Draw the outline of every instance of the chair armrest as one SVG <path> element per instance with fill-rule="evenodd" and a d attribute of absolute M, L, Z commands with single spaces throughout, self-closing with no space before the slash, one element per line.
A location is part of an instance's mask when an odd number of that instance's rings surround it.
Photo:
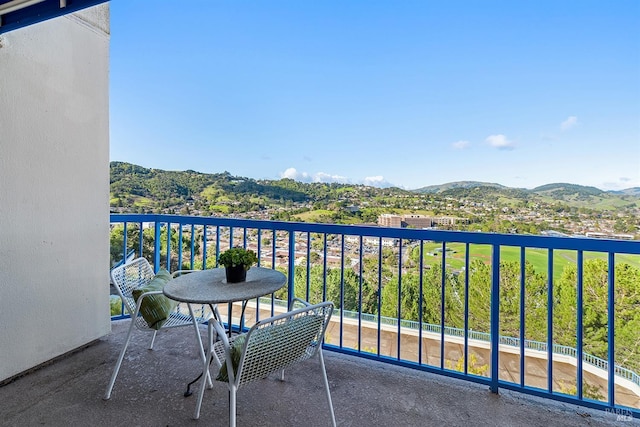
<path fill-rule="evenodd" d="M 310 303 L 306 301 L 299 298 L 293 298 L 289 307 L 289 311 L 293 311 L 296 307 L 299 308 L 307 307 L 311 305 Z"/>
<path fill-rule="evenodd" d="M 220 342 L 221 340 L 225 348 L 226 349 L 230 348 L 230 343 L 226 335 L 226 332 L 224 328 L 218 321 L 214 318 L 209 320 L 212 324 L 214 331 L 215 329 L 216 335 L 214 337 L 214 342 L 216 341 L 216 336 L 217 336 L 219 336 Z"/>

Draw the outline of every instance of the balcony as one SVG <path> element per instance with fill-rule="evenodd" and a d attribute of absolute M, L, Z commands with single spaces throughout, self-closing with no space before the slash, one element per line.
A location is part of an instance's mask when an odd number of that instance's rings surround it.
<path fill-rule="evenodd" d="M 196 396 L 182 397 L 187 381 L 193 379 L 201 366 L 191 329 L 163 331 L 156 340 L 155 350 L 148 352 L 149 334 L 135 333 L 110 400 L 101 400 L 112 369 L 126 335 L 128 320 L 113 321 L 113 333 L 84 349 L 59 359 L 0 388 L 0 399 L 3 409 L 0 425 L 59 425 L 70 426 L 103 425 L 123 426 L 128 425 L 162 426 L 167 425 L 228 425 L 228 398 L 224 384 L 216 383 L 213 389 L 206 392 L 199 422 L 192 420 Z M 338 425 L 345 426 L 526 426 L 554 425 L 575 426 L 639 425 L 638 421 L 623 411 L 600 411 L 505 390 L 497 394 L 491 393 L 486 386 L 327 350 L 325 360 Z M 317 360 L 311 360 L 291 370 L 283 384 L 274 376 L 240 389 L 238 396 L 238 426 L 330 426 Z"/>
<path fill-rule="evenodd" d="M 276 299 L 285 300 L 295 295 L 333 299 L 340 308 L 327 344 L 337 414 L 342 424 L 469 424 L 526 424 L 571 424 L 575 418 L 612 422 L 638 416 L 635 359 L 639 326 L 626 336 L 636 319 L 619 309 L 619 302 L 629 303 L 634 293 L 620 295 L 619 266 L 633 265 L 639 254 L 638 243 L 335 226 L 226 219 L 128 215 L 112 217 L 112 223 L 126 225 L 120 258 L 131 250 L 149 257 L 156 266 L 214 268 L 217 253 L 227 245 L 255 245 L 263 266 L 284 269 L 290 278 L 289 287 Z M 3 35 L 3 54 L 12 60 L 2 63 L 2 106 L 7 113 L 3 134 L 4 145 L 0 217 L 5 225 L 1 268 L 0 357 L 4 379 L 105 334 L 109 327 L 106 310 L 106 209 L 108 205 L 108 21 L 95 26 L 64 19 Z M 99 401 L 122 334 L 118 320 L 113 333 L 85 349 L 0 388 L 3 409 L 0 425 L 166 424 L 185 424 L 191 401 L 180 399 L 182 383 L 194 370 L 187 362 L 192 341 L 187 337 L 167 335 L 164 351 L 128 356 L 131 372 L 150 372 L 151 376 L 120 377 L 112 402 Z M 566 320 L 556 306 L 558 264 L 564 259 L 575 264 L 575 308 Z M 259 389 L 247 401 L 264 403 L 257 418 L 239 418 L 248 425 L 265 424 L 264 415 L 282 403 L 261 396 L 294 398 L 299 386 L 290 391 L 276 385 L 274 389 Z M 606 266 L 599 280 L 605 293 L 592 295 L 585 269 L 593 258 Z M 547 286 L 531 293 L 527 261 L 549 277 Z M 212 391 L 209 401 L 215 410 L 204 414 L 203 420 L 223 420 L 226 409 Z M 528 302 L 532 297 L 545 320 L 542 324 L 529 322 Z M 516 297 L 508 286 L 506 271 L 520 271 Z M 511 260 L 516 251 L 521 269 L 503 269 L 500 260 Z M 478 259 L 489 269 L 477 268 L 484 280 L 469 273 Z M 65 54 L 51 53 L 50 45 L 66 47 Z M 605 304 L 594 313 L 590 303 L 593 298 Z M 42 79 L 42 68 L 30 64 L 45 65 L 48 79 Z M 630 338 L 635 346 L 620 346 Z M 364 377 L 377 383 L 358 382 Z M 427 263 L 428 253 L 437 263 Z"/>
<path fill-rule="evenodd" d="M 632 323 L 620 309 L 628 296 L 615 293 L 625 288 L 623 269 L 634 271 L 640 254 L 638 242 L 456 232 L 161 215 L 111 215 L 113 264 L 142 253 L 158 268 L 214 268 L 219 251 L 238 245 L 256 249 L 263 267 L 282 269 L 290 279 L 287 286 L 269 298 L 249 302 L 254 318 L 276 313 L 293 295 L 310 300 L 332 299 L 337 307 L 325 341 L 327 365 L 338 420 L 340 425 L 464 425 L 514 425 L 582 425 L 587 418 L 592 425 L 606 425 L 624 421 L 638 422 L 638 375 L 631 367 L 636 354 L 619 346 L 623 341 L 621 320 Z M 126 331 L 126 316 L 118 312 L 112 319 L 113 333 L 87 347 L 1 387 L 0 396 L 6 409 L 2 423 L 10 425 L 55 424 L 64 419 L 65 425 L 116 423 L 183 424 L 191 418 L 195 399 L 182 397 L 187 382 L 200 368 L 192 334 L 184 330 L 165 331 L 156 341 L 156 351 L 146 351 L 148 336 L 136 334 L 109 402 L 101 399 Z M 239 422 L 245 425 L 295 425 L 304 424 L 325 425 L 326 410 L 321 387 L 304 379 L 317 374 L 310 360 L 302 376 L 288 375 L 289 387 L 272 378 L 240 391 Z M 599 283 L 604 286 L 604 340 L 612 346 L 594 347 L 590 308 L 594 264 L 607 266 Z M 562 320 L 557 289 L 564 289 L 559 259 L 575 265 L 572 321 Z M 227 422 L 226 388 L 218 384 L 206 394 L 202 422 Z M 544 308 L 542 326 L 532 313 L 531 298 Z M 538 299 L 529 290 L 542 281 L 544 286 Z M 536 276 L 541 268 L 551 280 Z M 571 347 L 563 334 L 576 338 Z M 510 300 L 519 308 L 514 316 Z M 301 400 L 296 398 L 302 392 L 310 394 Z M 273 413 L 281 418 L 264 420 Z M 289 411 L 282 401 L 292 404 Z"/>
<path fill-rule="evenodd" d="M 282 269 L 289 277 L 288 286 L 265 301 L 251 302 L 266 317 L 295 296 L 314 302 L 325 299 L 333 300 L 337 308 L 324 343 L 329 351 L 407 368 L 407 373 L 425 371 L 487 387 L 492 391 L 507 390 L 638 418 L 640 405 L 639 358 L 637 352 L 638 328 L 634 329 L 638 294 L 634 282 L 640 263 L 639 242 L 524 235 L 511 235 L 357 226 L 346 226 L 221 218 L 160 215 L 112 215 L 112 255 L 114 263 L 133 251 L 149 258 L 155 266 L 171 269 L 215 267 L 218 254 L 227 247 L 242 246 L 256 250 L 262 267 Z"/>

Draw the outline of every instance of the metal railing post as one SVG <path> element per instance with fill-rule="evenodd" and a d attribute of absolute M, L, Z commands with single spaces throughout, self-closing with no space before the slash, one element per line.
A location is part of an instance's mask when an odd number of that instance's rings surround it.
<path fill-rule="evenodd" d="M 295 233 L 292 229 L 289 233 L 289 253 L 288 276 L 288 282 L 287 303 L 289 307 L 293 299 L 295 290 L 294 286 L 295 276 Z"/>
<path fill-rule="evenodd" d="M 608 318 L 607 322 L 608 336 L 608 404 L 612 409 L 615 405 L 615 304 L 615 263 L 614 253 L 610 252 L 608 255 L 608 289 L 607 308 Z"/>
<path fill-rule="evenodd" d="M 499 374 L 499 344 L 500 340 L 499 331 L 500 289 L 500 245 L 493 245 L 492 250 L 492 272 L 490 316 L 491 344 L 491 374 L 490 391 L 494 393 L 498 393 Z"/>
<path fill-rule="evenodd" d="M 161 226 L 159 221 L 155 221 L 154 224 L 154 272 L 157 273 L 159 269 L 160 263 L 160 248 Z"/>
<path fill-rule="evenodd" d="M 553 259 L 554 252 L 550 249 L 548 254 L 547 269 L 548 269 L 547 276 L 548 283 L 547 294 L 547 371 L 547 390 L 549 393 L 553 393 L 553 303 L 554 299 L 553 274 Z"/>

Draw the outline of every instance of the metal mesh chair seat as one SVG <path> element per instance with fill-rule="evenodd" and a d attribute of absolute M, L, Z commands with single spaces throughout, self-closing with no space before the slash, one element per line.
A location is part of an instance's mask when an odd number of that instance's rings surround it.
<path fill-rule="evenodd" d="M 322 341 L 333 310 L 333 302 L 328 302 L 312 305 L 301 300 L 294 300 L 289 312 L 259 321 L 246 333 L 228 339 L 223 326 L 213 317 L 209 322 L 209 352 L 207 362 L 212 359 L 219 369 L 218 380 L 226 382 L 230 392 L 229 407 L 230 426 L 235 426 L 236 418 L 236 393 L 239 388 L 258 379 L 262 379 L 275 372 L 281 372 L 281 379 L 284 380 L 284 369 L 311 358 L 317 355 L 320 362 L 324 383 L 326 396 L 329 404 L 332 426 L 336 424 L 322 352 Z M 194 418 L 198 418 L 204 390 L 204 383 L 201 388 Z M 303 307 L 292 310 L 295 303 Z M 214 337 L 220 338 L 214 345 Z"/>
<path fill-rule="evenodd" d="M 136 302 L 133 296 L 133 291 L 148 285 L 156 276 L 149 262 L 144 258 L 138 258 L 128 263 L 115 268 L 111 272 L 111 279 L 124 305 L 126 311 L 132 319 L 126 339 L 113 372 L 111 379 L 106 391 L 104 398 L 109 399 L 127 348 L 131 338 L 131 334 L 135 326 L 138 330 L 153 333 L 149 349 L 152 350 L 158 330 L 186 326 L 191 326 L 195 328 L 196 336 L 202 359 L 205 359 L 203 347 L 197 324 L 206 322 L 211 315 L 211 309 L 206 305 L 201 305 L 195 308 L 183 303 L 177 304 L 175 309 L 171 311 L 159 327 L 153 329 L 140 313 L 140 307 L 145 299 L 153 295 L 163 295 L 161 290 L 142 293 Z M 174 272 L 173 277 L 186 272 L 184 271 Z M 211 383 L 210 376 L 206 379 Z"/>
<path fill-rule="evenodd" d="M 191 325 L 193 321 L 191 316 L 188 312 L 186 313 L 177 310 L 170 313 L 169 317 L 162 326 L 162 329 L 165 329 L 183 326 L 187 325 Z M 207 306 L 203 305 L 200 309 L 194 311 L 194 315 L 198 323 L 205 323 L 208 318 L 205 312 L 211 312 Z"/>

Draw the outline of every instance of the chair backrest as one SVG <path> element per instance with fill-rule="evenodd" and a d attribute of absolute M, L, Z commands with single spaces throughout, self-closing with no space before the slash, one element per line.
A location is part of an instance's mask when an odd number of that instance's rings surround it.
<path fill-rule="evenodd" d="M 131 291 L 149 283 L 155 276 L 153 269 L 149 263 L 145 258 L 140 257 L 135 259 L 128 263 L 119 266 L 111 270 L 111 278 L 114 285 L 125 306 L 128 313 L 133 316 L 136 309 L 136 304 Z M 138 316 L 136 323 L 139 327 L 148 328 L 148 326 L 142 317 Z"/>
<path fill-rule="evenodd" d="M 235 380 L 237 387 L 281 370 L 312 357 L 321 347 L 325 331 L 333 311 L 333 302 L 325 302 L 315 305 L 311 305 L 257 322 L 247 333 Z"/>

